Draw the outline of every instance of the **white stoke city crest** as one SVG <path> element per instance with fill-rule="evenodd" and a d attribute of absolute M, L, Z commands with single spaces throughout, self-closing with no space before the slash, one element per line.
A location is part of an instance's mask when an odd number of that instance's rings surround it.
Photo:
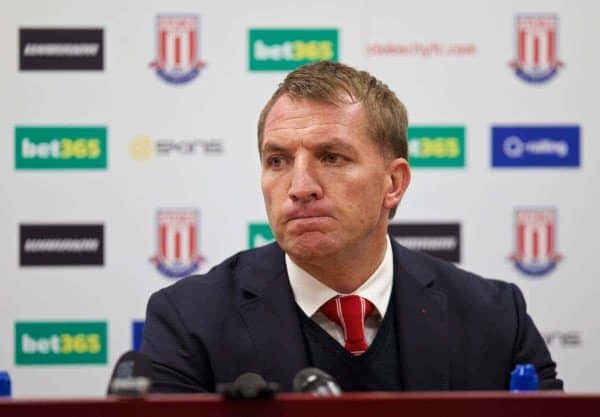
<path fill-rule="evenodd" d="M 159 210 L 157 214 L 157 255 L 151 258 L 151 262 L 156 266 L 157 270 L 167 277 L 174 278 L 182 278 L 196 271 L 204 260 L 198 251 L 199 214 L 197 210 L 179 209 L 170 209 L 168 210 Z"/>
<path fill-rule="evenodd" d="M 556 252 L 556 232 L 557 226 L 556 211 L 553 209 L 518 209 L 515 213 L 515 251 L 510 257 L 517 269 L 529 276 L 538 277 L 542 276 L 552 271 L 563 257 Z"/>
<path fill-rule="evenodd" d="M 541 83 L 551 79 L 563 65 L 558 56 L 558 16 L 549 14 L 528 14 L 516 16 L 515 29 L 515 48 L 516 54 L 515 58 L 510 64 L 517 76 L 527 82 L 534 83 Z"/>
<path fill-rule="evenodd" d="M 156 41 L 157 47 L 156 60 L 151 63 L 151 67 L 155 68 L 157 75 L 166 81 L 172 83 L 180 84 L 188 82 L 194 79 L 206 64 L 199 59 L 199 17 L 194 15 L 159 15 L 156 19 Z"/>

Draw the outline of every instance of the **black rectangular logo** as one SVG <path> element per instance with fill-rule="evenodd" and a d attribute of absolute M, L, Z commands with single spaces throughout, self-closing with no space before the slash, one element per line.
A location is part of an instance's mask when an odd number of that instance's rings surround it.
<path fill-rule="evenodd" d="M 97 28 L 75 29 L 46 29 L 20 28 L 19 33 L 19 40 L 20 70 L 103 70 L 104 64 L 103 29 Z"/>
<path fill-rule="evenodd" d="M 459 263 L 461 251 L 460 238 L 460 223 L 401 223 L 399 224 L 390 224 L 388 230 L 391 236 L 400 244 L 410 249 L 423 252 L 449 262 Z"/>
<path fill-rule="evenodd" d="M 55 266 L 104 265 L 104 226 L 100 224 L 21 224 L 20 229 L 20 266 Z"/>

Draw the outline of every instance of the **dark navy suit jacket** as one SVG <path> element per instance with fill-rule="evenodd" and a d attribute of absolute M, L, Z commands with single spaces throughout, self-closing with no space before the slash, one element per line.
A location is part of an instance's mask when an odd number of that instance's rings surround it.
<path fill-rule="evenodd" d="M 228 259 L 204 275 L 191 276 L 153 294 L 149 300 L 141 351 L 152 358 L 154 373 L 154 392 L 182 392 L 215 391 L 216 384 L 231 382 L 244 372 L 257 372 L 269 381 L 280 383 L 283 390 L 290 391 L 295 373 L 309 365 L 296 306 L 286 271 L 283 250 L 275 243 L 264 247 L 239 253 Z M 408 390 L 503 390 L 508 388 L 510 371 L 518 363 L 531 363 L 536 366 L 542 389 L 562 389 L 562 381 L 556 378 L 555 365 L 542 338 L 527 313 L 524 299 L 519 289 L 513 284 L 485 279 L 459 269 L 450 264 L 400 246 L 392 240 L 394 260 L 394 291 L 398 328 L 398 339 L 403 387 Z"/>

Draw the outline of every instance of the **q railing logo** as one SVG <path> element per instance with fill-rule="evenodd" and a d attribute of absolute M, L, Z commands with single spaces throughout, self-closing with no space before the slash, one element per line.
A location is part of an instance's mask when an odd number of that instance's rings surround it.
<path fill-rule="evenodd" d="M 516 56 L 514 60 L 509 63 L 514 70 L 516 75 L 523 80 L 530 83 L 543 83 L 553 78 L 564 64 L 557 58 L 558 48 L 558 16 L 553 14 L 526 14 L 515 16 L 515 44 Z"/>
<path fill-rule="evenodd" d="M 562 260 L 562 256 L 556 252 L 556 231 L 557 227 L 556 210 L 551 208 L 527 208 L 515 210 L 515 252 L 508 258 L 514 263 L 516 268 L 527 276 L 536 277 L 541 277 L 551 272 L 557 266 L 558 262 Z"/>
<path fill-rule="evenodd" d="M 193 80 L 206 65 L 199 57 L 200 30 L 199 17 L 195 15 L 159 15 L 156 19 L 156 30 L 157 58 L 149 65 L 156 70 L 157 76 L 170 83 L 183 84 Z"/>
<path fill-rule="evenodd" d="M 158 254 L 150 259 L 160 273 L 169 278 L 182 278 L 191 274 L 196 271 L 203 262 L 204 258 L 198 251 L 199 211 L 192 209 L 164 209 L 157 212 L 157 246 Z"/>
<path fill-rule="evenodd" d="M 107 322 L 15 322 L 15 365 L 70 365 L 93 364 L 107 364 Z"/>
<path fill-rule="evenodd" d="M 492 166 L 497 167 L 518 168 L 541 167 L 552 168 L 567 167 L 572 168 L 580 166 L 580 127 L 576 125 L 564 125 L 560 126 L 492 126 Z"/>
<path fill-rule="evenodd" d="M 306 64 L 325 60 L 338 61 L 338 29 L 250 29 L 248 38 L 249 44 L 249 71 L 290 71 Z"/>

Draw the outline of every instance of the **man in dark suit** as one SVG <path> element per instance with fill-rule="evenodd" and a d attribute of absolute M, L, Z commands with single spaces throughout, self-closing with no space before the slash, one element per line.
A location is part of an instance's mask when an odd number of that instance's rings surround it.
<path fill-rule="evenodd" d="M 384 390 L 507 390 L 511 370 L 518 362 L 535 364 L 542 388 L 562 390 L 562 381 L 556 379 L 555 364 L 526 310 L 523 296 L 515 285 L 481 278 L 432 257 L 405 249 L 389 238 L 386 228 L 411 180 L 407 157 L 407 118 L 405 108 L 388 87 L 370 75 L 341 64 L 324 62 L 299 68 L 288 75 L 262 111 L 257 129 L 262 170 L 261 182 L 268 218 L 278 243 L 236 254 L 204 275 L 192 276 L 154 294 L 149 301 L 142 350 L 152 358 L 155 373 L 154 390 L 164 392 L 214 391 L 218 383 L 230 382 L 244 372 L 255 372 L 289 390 L 295 373 L 308 366 L 318 367 L 332 375 L 345 391 Z"/>

